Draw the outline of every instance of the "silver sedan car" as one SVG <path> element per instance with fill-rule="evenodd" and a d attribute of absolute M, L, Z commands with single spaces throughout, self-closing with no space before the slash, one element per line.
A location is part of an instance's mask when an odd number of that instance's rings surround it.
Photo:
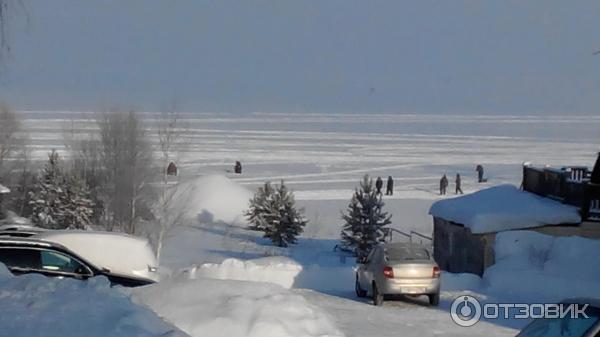
<path fill-rule="evenodd" d="M 427 295 L 431 305 L 439 305 L 440 279 L 440 270 L 438 266 L 432 259 L 428 251 L 422 246 L 409 243 L 389 243 L 375 247 L 366 258 L 357 260 L 359 267 L 357 268 L 355 288 L 357 296 L 365 298 L 369 292 L 375 305 L 382 305 L 385 295 Z"/>

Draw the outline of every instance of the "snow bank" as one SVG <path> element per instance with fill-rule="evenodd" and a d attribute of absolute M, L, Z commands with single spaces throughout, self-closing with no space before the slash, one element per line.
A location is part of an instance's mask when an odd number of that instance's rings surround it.
<path fill-rule="evenodd" d="M 284 337 L 343 336 L 331 322 L 329 318 L 324 312 L 308 303 L 304 298 L 276 285 L 266 283 L 226 280 L 200 279 L 192 280 L 182 278 L 167 280 L 158 284 L 134 289 L 135 299 L 149 306 L 159 314 L 192 336 L 263 337 Z"/>
<path fill-rule="evenodd" d="M 15 337 L 53 336 L 70 337 L 94 337 L 171 336 L 186 336 L 181 331 L 166 323 L 153 312 L 132 302 L 129 297 L 117 288 L 111 288 L 107 279 L 102 276 L 85 281 L 49 278 L 36 274 L 29 274 L 13 278 L 4 265 L 0 264 L 0 335 Z"/>
<path fill-rule="evenodd" d="M 531 193 L 522 191 L 512 185 L 500 185 L 459 197 L 437 201 L 431 207 L 429 213 L 434 216 L 465 225 L 470 228 L 473 233 L 485 233 L 502 231 L 514 229 L 520 229 L 568 223 L 579 223 L 581 219 L 576 208 L 571 206 L 562 204 L 553 200 L 541 197 Z"/>
<path fill-rule="evenodd" d="M 600 261 L 597 257 L 600 252 L 600 240 L 595 240 L 578 237 L 554 237 L 530 231 L 500 232 L 496 237 L 495 249 L 496 257 L 496 263 L 487 269 L 484 275 L 484 279 L 489 286 L 489 292 L 505 298 L 520 300 L 532 299 L 550 301 L 558 301 L 570 297 L 595 297 L 600 298 Z"/>
<path fill-rule="evenodd" d="M 212 263 L 208 263 L 193 267 L 187 270 L 191 279 L 195 279 L 199 277 L 226 280 L 234 280 L 260 282 L 266 282 L 276 284 L 288 289 L 292 287 L 297 276 L 302 270 L 302 266 L 290 259 L 285 257 L 267 257 L 258 259 L 244 261 L 231 258 L 217 264 Z"/>
<path fill-rule="evenodd" d="M 467 290 L 472 291 L 476 291 L 482 288 L 483 284 L 482 279 L 478 275 L 467 273 L 454 273 L 442 272 L 441 277 L 441 291 L 462 291 Z"/>
<path fill-rule="evenodd" d="M 244 211 L 249 207 L 249 201 L 252 196 L 251 192 L 224 176 L 218 175 L 205 176 L 186 182 L 182 182 L 179 186 L 175 196 L 176 203 L 180 206 L 188 218 L 197 219 L 204 223 L 223 222 L 230 224 L 245 224 Z"/>

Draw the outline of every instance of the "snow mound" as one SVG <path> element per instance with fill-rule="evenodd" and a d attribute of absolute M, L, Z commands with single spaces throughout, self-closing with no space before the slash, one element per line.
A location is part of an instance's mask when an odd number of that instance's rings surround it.
<path fill-rule="evenodd" d="M 206 263 L 199 266 L 195 266 L 188 270 L 191 280 L 199 277 L 225 280 L 234 280 L 260 282 L 266 282 L 279 285 L 288 289 L 293 286 L 296 278 L 302 270 L 302 266 L 293 260 L 286 257 L 267 257 L 258 259 L 244 261 L 231 258 L 217 264 L 211 263 Z"/>
<path fill-rule="evenodd" d="M 472 291 L 481 289 L 483 285 L 482 280 L 478 275 L 467 273 L 454 273 L 442 272 L 441 277 L 441 291 L 461 291 L 468 290 Z"/>
<path fill-rule="evenodd" d="M 505 298 L 510 298 L 518 300 L 539 299 L 547 301 L 559 301 L 566 298 L 575 297 L 593 297 L 600 298 L 600 261 L 597 257 L 600 250 L 600 240 L 595 240 L 578 237 L 555 237 L 529 231 L 500 232 L 496 237 L 495 248 L 496 260 L 495 264 L 487 269 L 483 275 L 489 286 L 490 293 L 500 294 Z"/>
<path fill-rule="evenodd" d="M 471 229 L 472 233 L 486 233 L 517 229 L 532 228 L 547 225 L 555 225 L 567 223 L 578 223 L 582 221 L 576 208 L 550 199 L 541 197 L 531 193 L 519 190 L 516 186 L 506 184 L 493 187 L 470 194 L 450 199 L 442 200 L 435 202 L 430 209 L 429 214 L 450 221 L 461 224 Z"/>
<path fill-rule="evenodd" d="M 30 274 L 17 277 L 7 277 L 4 272 L 0 271 L 0 336 L 21 337 L 45 336 L 78 337 L 85 336 L 89 337 L 176 336 L 186 336 L 181 331 L 168 324 L 147 308 L 134 304 L 128 296 L 117 288 L 111 288 L 108 279 L 99 277 L 84 281 L 48 278 L 38 274 Z M 0 270 L 7 268 L 0 263 Z"/>
<path fill-rule="evenodd" d="M 176 203 L 182 207 L 184 213 L 188 218 L 197 219 L 204 223 L 223 222 L 230 224 L 242 225 L 246 223 L 244 215 L 244 211 L 248 208 L 252 193 L 228 178 L 220 175 L 205 176 L 186 182 L 180 184 L 175 196 Z"/>
<path fill-rule="evenodd" d="M 200 279 L 193 280 L 181 279 L 170 279 L 158 284 L 134 289 L 134 295 L 137 300 L 147 305 L 181 329 L 192 336 L 263 337 L 284 337 L 343 336 L 332 323 L 324 312 L 308 303 L 304 298 L 276 285 L 265 283 L 224 280 Z"/>

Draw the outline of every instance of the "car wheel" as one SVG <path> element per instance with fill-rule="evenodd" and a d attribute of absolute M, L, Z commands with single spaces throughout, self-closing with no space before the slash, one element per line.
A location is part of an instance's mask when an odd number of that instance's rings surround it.
<path fill-rule="evenodd" d="M 439 305 L 440 295 L 441 294 L 438 293 L 434 294 L 428 294 L 429 300 L 430 305 L 434 306 L 438 306 Z"/>
<path fill-rule="evenodd" d="M 382 305 L 384 301 L 383 294 L 380 293 L 375 283 L 373 283 L 372 290 L 373 304 L 376 306 L 380 306 Z"/>
<path fill-rule="evenodd" d="M 357 296 L 361 298 L 363 298 L 367 296 L 367 291 L 362 289 L 359 282 L 358 275 L 356 275 L 355 286 L 355 291 Z"/>

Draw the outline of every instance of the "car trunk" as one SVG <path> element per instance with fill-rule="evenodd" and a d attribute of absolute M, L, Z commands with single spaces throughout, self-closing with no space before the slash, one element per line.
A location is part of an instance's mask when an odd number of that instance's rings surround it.
<path fill-rule="evenodd" d="M 433 276 L 433 266 L 429 260 L 416 260 L 412 261 L 391 261 L 387 264 L 393 269 L 394 279 L 431 279 Z"/>

